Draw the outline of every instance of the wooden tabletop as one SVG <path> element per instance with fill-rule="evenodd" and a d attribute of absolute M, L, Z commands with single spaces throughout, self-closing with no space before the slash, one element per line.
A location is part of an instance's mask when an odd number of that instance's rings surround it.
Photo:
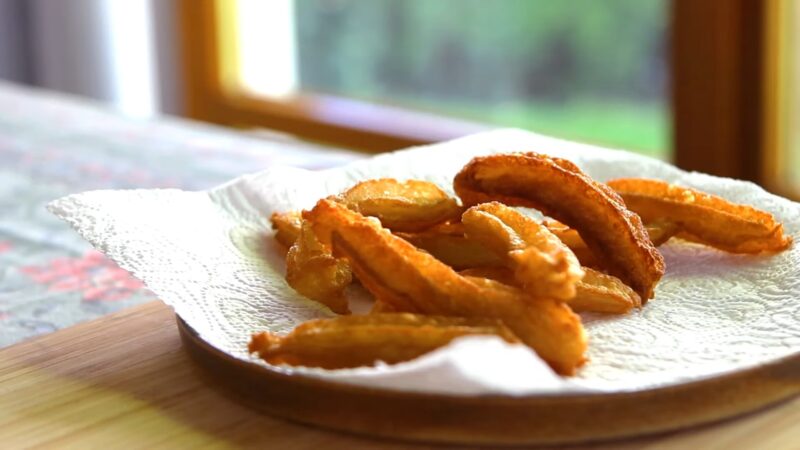
<path fill-rule="evenodd" d="M 0 351 L 0 442 L 4 448 L 42 447 L 47 448 L 186 448 L 265 447 L 287 449 L 373 449 L 410 448 L 409 444 L 371 439 L 298 425 L 260 414 L 227 398 L 183 351 L 172 310 L 158 301 L 24 342 Z M 759 448 L 782 449 L 800 448 L 800 397 L 762 411 L 721 423 L 659 436 L 573 448 L 672 449 L 696 448 L 729 450 Z M 416 445 L 414 448 L 441 448 Z"/>

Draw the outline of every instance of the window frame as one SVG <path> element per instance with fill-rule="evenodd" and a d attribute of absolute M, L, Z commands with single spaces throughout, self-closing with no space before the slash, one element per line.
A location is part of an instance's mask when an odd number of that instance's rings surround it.
<path fill-rule="evenodd" d="M 761 184 L 768 190 L 785 197 L 800 201 L 800 186 L 792 184 L 783 179 L 785 165 L 790 163 L 787 157 L 791 144 L 790 127 L 800 110 L 800 105 L 790 105 L 789 100 L 800 86 L 797 80 L 800 73 L 794 73 L 797 69 L 797 56 L 791 52 L 792 40 L 797 39 L 793 34 L 792 27 L 797 25 L 800 9 L 792 0 L 774 0 L 766 3 L 764 13 L 764 25 L 768 31 L 765 35 L 763 62 L 764 70 L 763 89 L 764 109 L 763 122 L 765 129 L 763 137 L 763 163 Z"/>
<path fill-rule="evenodd" d="M 488 125 L 398 108 L 379 105 L 328 95 L 301 95 L 290 100 L 272 101 L 227 89 L 223 65 L 236 63 L 223 56 L 224 51 L 221 47 L 221 31 L 218 26 L 217 14 L 227 14 L 225 3 L 212 0 L 180 0 L 178 4 L 180 21 L 179 26 L 184 58 L 185 101 L 186 113 L 191 118 L 229 126 L 258 126 L 293 134 L 307 139 L 368 152 L 382 152 L 451 139 L 494 128 Z"/>
<path fill-rule="evenodd" d="M 672 109 L 674 161 L 680 168 L 753 181 L 779 191 L 782 187 L 773 182 L 778 145 L 773 137 L 775 101 L 779 97 L 774 86 L 775 68 L 774 41 L 767 32 L 776 20 L 775 2 L 754 2 L 747 0 L 672 0 L 670 6 L 671 105 Z M 180 37 L 183 45 L 186 112 L 192 118 L 230 126 L 257 126 L 289 133 L 314 141 L 371 152 L 380 152 L 445 140 L 496 127 L 431 114 L 372 104 L 335 96 L 305 95 L 289 101 L 273 101 L 226 89 L 224 65 L 236 62 L 224 59 L 217 18 L 224 10 L 216 0 L 178 0 Z M 347 112 L 341 116 L 329 111 Z"/>

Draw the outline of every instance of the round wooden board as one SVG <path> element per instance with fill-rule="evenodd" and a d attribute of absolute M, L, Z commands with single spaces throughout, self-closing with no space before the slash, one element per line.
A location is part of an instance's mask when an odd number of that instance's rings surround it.
<path fill-rule="evenodd" d="M 185 348 L 195 361 L 212 374 L 219 384 L 246 404 L 272 415 L 291 420 L 337 430 L 387 438 L 421 442 L 507 445 L 573 443 L 621 438 L 668 431 L 708 423 L 751 411 L 800 393 L 800 353 L 769 364 L 731 374 L 683 384 L 629 393 L 550 395 L 517 397 L 490 395 L 465 397 L 384 390 L 330 382 L 305 376 L 290 375 L 231 357 L 206 343 L 179 317 L 178 326 Z"/>

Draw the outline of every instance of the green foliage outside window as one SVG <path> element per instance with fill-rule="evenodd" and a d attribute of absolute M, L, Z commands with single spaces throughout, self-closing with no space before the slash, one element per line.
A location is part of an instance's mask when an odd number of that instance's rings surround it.
<path fill-rule="evenodd" d="M 667 17 L 665 0 L 571 0 L 566 2 L 549 0 L 296 0 L 297 32 L 301 86 L 305 90 L 349 96 L 538 131 L 547 134 L 635 150 L 664 158 L 669 158 L 669 113 L 667 103 Z"/>

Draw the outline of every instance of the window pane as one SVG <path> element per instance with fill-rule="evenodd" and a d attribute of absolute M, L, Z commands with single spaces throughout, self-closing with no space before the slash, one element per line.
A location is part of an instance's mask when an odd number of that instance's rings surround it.
<path fill-rule="evenodd" d="M 800 118 L 800 57 L 796 54 L 800 48 L 800 30 L 796 27 L 800 26 L 800 8 L 793 2 L 787 2 L 788 27 L 789 33 L 787 49 L 785 56 L 789 73 L 787 90 L 788 94 L 787 115 L 783 122 L 787 133 L 785 162 L 780 169 L 784 184 L 796 195 L 800 195 L 800 129 L 797 125 Z"/>
<path fill-rule="evenodd" d="M 270 85 L 265 74 L 248 84 L 255 92 L 286 92 L 287 86 L 305 92 L 331 94 L 429 111 L 507 126 L 522 127 L 547 134 L 631 149 L 665 158 L 670 156 L 670 127 L 667 86 L 667 0 L 573 0 L 565 3 L 548 0 L 368 0 L 285 0 L 276 3 L 290 6 L 277 13 L 292 20 L 291 36 L 280 30 L 284 38 L 291 38 L 292 58 L 277 50 L 268 71 L 294 74 L 293 81 Z M 239 36 L 242 43 L 259 39 L 262 59 L 265 46 L 284 45 L 287 41 L 279 36 L 261 36 L 252 34 Z M 239 19 L 256 23 L 270 12 L 245 11 L 246 5 L 272 2 L 240 1 Z M 240 58 L 243 68 L 248 58 L 257 58 L 243 53 Z"/>

